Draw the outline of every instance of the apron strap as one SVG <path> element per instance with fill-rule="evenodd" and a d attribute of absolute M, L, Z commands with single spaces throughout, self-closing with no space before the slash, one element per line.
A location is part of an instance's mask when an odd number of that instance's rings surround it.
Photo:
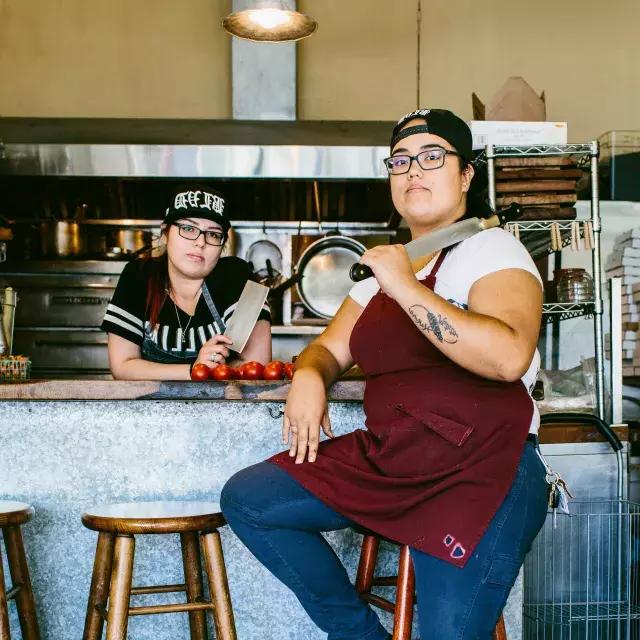
<path fill-rule="evenodd" d="M 205 282 L 203 280 L 202 289 L 202 294 L 206 304 L 215 322 L 220 329 L 222 334 L 226 330 L 226 326 L 221 317 L 215 305 Z"/>
<path fill-rule="evenodd" d="M 448 252 L 451 249 L 451 245 L 442 249 L 438 257 L 436 262 L 429 275 L 435 279 L 436 275 L 442 264 Z"/>

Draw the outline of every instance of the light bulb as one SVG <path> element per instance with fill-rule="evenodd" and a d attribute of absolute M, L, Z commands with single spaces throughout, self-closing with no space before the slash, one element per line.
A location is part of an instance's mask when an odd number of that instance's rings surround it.
<path fill-rule="evenodd" d="M 266 29 L 273 29 L 284 25 L 290 22 L 291 18 L 289 14 L 283 10 L 270 8 L 250 10 L 247 13 L 248 19 Z"/>

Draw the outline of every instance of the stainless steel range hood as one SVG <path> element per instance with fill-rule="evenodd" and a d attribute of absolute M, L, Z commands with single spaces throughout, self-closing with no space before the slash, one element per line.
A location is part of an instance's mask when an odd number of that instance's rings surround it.
<path fill-rule="evenodd" d="M 107 177 L 164 178 L 173 177 L 218 178 L 384 179 L 382 159 L 388 154 L 388 133 L 393 125 L 387 122 L 295 121 L 148 120 L 40 119 L 0 118 L 0 175 L 98 176 Z"/>

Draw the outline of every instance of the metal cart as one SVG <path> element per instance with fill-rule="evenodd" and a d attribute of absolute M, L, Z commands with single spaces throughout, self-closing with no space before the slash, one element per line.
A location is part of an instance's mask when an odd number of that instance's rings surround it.
<path fill-rule="evenodd" d="M 618 500 L 570 501 L 570 514 L 550 513 L 525 562 L 526 583 L 524 597 L 524 640 L 575 640 L 640 639 L 640 505 L 623 499 L 623 483 L 622 444 L 612 429 L 600 418 L 583 414 L 556 414 L 543 415 L 542 422 L 590 422 L 603 434 L 615 452 L 618 466 Z"/>

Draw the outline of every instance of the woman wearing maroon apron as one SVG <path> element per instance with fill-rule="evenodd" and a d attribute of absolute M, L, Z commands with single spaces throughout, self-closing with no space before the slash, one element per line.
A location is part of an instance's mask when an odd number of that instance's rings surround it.
<path fill-rule="evenodd" d="M 282 433 L 290 450 L 234 475 L 223 489 L 222 507 L 229 524 L 254 555 L 293 591 L 315 623 L 333 640 L 380 640 L 389 637 L 370 608 L 359 599 L 340 562 L 320 533 L 359 524 L 410 547 L 416 573 L 419 623 L 423 640 L 489 638 L 526 554 L 546 515 L 548 490 L 544 466 L 534 450 L 539 417 L 530 394 L 540 360 L 536 350 L 542 303 L 540 276 L 523 246 L 505 230 L 492 229 L 412 264 L 401 245 L 378 246 L 365 253 L 361 261 L 372 269 L 375 276 L 356 285 L 325 332 L 300 355 L 286 406 Z M 423 109 L 404 116 L 392 132 L 391 156 L 386 161 L 394 205 L 416 238 L 456 222 L 467 215 L 467 194 L 473 175 L 470 129 L 450 111 Z M 366 373 L 365 428 L 334 439 L 328 416 L 326 389 L 355 361 Z M 319 443 L 321 428 L 330 439 Z"/>

